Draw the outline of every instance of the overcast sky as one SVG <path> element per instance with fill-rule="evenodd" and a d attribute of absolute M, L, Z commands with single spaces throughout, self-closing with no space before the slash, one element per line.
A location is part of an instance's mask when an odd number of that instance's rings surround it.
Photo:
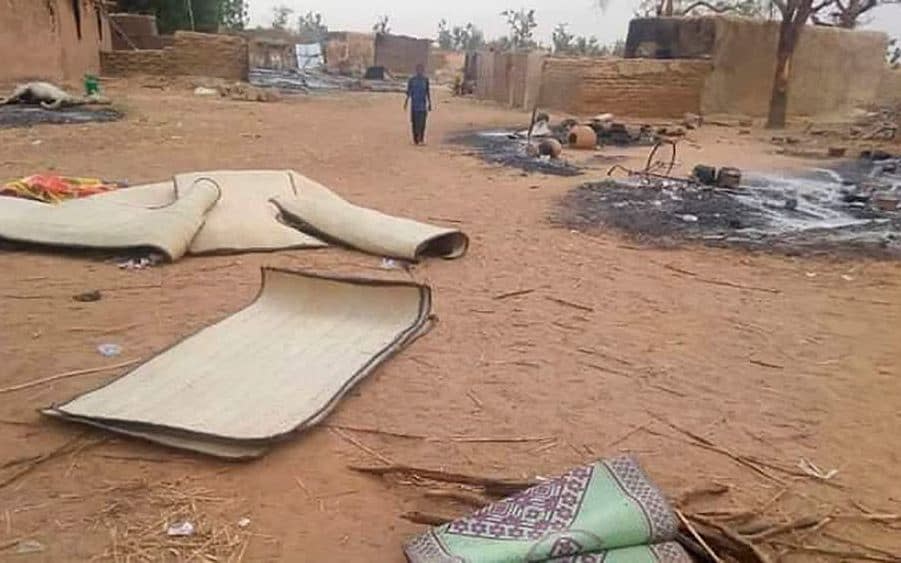
<path fill-rule="evenodd" d="M 418 2 L 407 0 L 379 0 L 375 2 L 359 0 L 249 0 L 251 25 L 265 25 L 271 24 L 273 6 L 284 5 L 293 8 L 296 13 L 321 12 L 330 30 L 351 31 L 369 31 L 378 16 L 382 14 L 390 15 L 390 28 L 394 33 L 435 38 L 438 23 L 443 17 L 453 26 L 471 21 L 486 32 L 488 39 L 507 33 L 505 20 L 498 14 L 506 8 L 534 7 L 539 25 L 536 36 L 541 41 L 549 45 L 551 31 L 558 22 L 568 23 L 570 31 L 581 35 L 596 36 L 604 45 L 626 36 L 629 21 L 639 0 L 609 0 L 607 9 L 603 11 L 596 9 L 592 0 L 461 0 Z M 885 31 L 894 36 L 901 37 L 901 4 L 875 9 L 868 27 Z"/>

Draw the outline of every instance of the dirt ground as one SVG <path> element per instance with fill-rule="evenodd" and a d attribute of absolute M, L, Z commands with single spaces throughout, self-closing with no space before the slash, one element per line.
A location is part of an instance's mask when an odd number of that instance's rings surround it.
<path fill-rule="evenodd" d="M 401 96 L 390 94 L 332 94 L 260 104 L 195 98 L 188 90 L 147 89 L 137 81 L 109 87 L 128 115 L 123 122 L 0 130 L 0 179 L 48 172 L 141 182 L 165 179 L 185 170 L 291 168 L 318 180 L 359 204 L 465 230 L 471 237 L 470 253 L 458 261 L 426 260 L 410 272 L 380 270 L 379 258 L 339 249 L 196 258 L 134 272 L 95 257 L 12 249 L 0 251 L 0 388 L 63 372 L 148 357 L 175 341 L 244 307 L 257 292 L 261 265 L 405 278 L 409 275 L 433 287 L 438 326 L 355 388 L 325 423 L 286 442 L 255 463 L 226 463 L 46 420 L 36 411 L 104 383 L 122 370 L 81 376 L 0 396 L 0 559 L 14 561 L 124 560 L 138 551 L 128 538 L 149 537 L 140 547 L 151 560 L 166 557 L 165 523 L 179 512 L 230 535 L 220 560 L 402 562 L 402 543 L 425 528 L 399 518 L 411 509 L 463 514 L 463 507 L 423 498 L 421 489 L 352 472 L 347 465 L 381 463 L 371 452 L 397 463 L 495 476 L 552 475 L 603 456 L 631 451 L 670 495 L 715 482 L 731 485 L 731 493 L 696 506 L 741 511 L 765 504 L 770 520 L 835 517 L 814 534 L 785 535 L 784 541 L 855 552 L 863 542 L 890 554 L 901 554 L 901 523 L 868 521 L 863 512 L 901 514 L 901 346 L 901 263 L 793 257 L 694 246 L 665 250 L 641 246 L 609 231 L 585 235 L 553 226 L 549 218 L 558 200 L 579 182 L 601 176 L 606 168 L 592 152 L 577 157 L 592 167 L 583 178 L 550 177 L 488 165 L 442 139 L 458 131 L 524 123 L 527 116 L 488 104 L 442 96 L 431 118 L 429 146 L 411 147 Z M 799 162 L 773 155 L 759 135 L 741 136 L 729 127 L 702 128 L 680 153 L 684 167 L 702 162 L 760 169 L 797 166 Z M 802 457 L 838 474 L 827 483 L 798 475 Z M 768 478 L 724 454 L 754 456 L 773 467 Z M 40 464 L 9 462 L 46 454 L 80 436 L 77 446 Z M 19 539 L 38 540 L 46 551 L 28 555 L 16 554 Z M 102 342 L 122 345 L 121 357 L 105 359 L 96 352 Z M 832 556 L 789 552 L 783 561 L 840 560 Z M 71 296 L 98 288 L 104 296 L 98 303 L 78 303 Z M 640 162 L 647 149 L 610 149 L 633 164 Z M 687 429 L 715 445 L 706 449 L 675 427 Z M 428 438 L 338 429 L 334 426 L 365 428 Z M 529 439 L 516 442 L 463 441 L 459 438 Z M 34 469 L 9 482 L 23 467 Z"/>

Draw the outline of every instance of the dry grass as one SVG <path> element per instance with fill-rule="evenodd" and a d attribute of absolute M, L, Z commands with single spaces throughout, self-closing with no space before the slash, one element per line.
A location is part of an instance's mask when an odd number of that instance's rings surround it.
<path fill-rule="evenodd" d="M 133 481 L 112 485 L 100 491 L 111 500 L 90 522 L 93 529 L 107 529 L 109 536 L 109 546 L 93 560 L 118 562 L 165 561 L 188 562 L 192 561 L 241 562 L 252 535 L 249 530 L 239 527 L 238 522 L 242 516 L 239 499 L 220 497 L 210 490 L 193 485 L 187 478 L 176 482 L 148 483 L 144 481 Z M 196 529 L 192 535 L 184 537 L 168 536 L 168 526 L 189 521 Z"/>

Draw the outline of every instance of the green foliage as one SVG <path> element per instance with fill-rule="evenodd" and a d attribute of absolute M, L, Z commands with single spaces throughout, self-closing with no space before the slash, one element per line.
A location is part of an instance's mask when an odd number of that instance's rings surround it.
<path fill-rule="evenodd" d="M 623 56 L 625 49 L 625 41 L 620 40 L 611 45 L 601 45 L 596 37 L 576 36 L 567 31 L 567 24 L 561 23 L 554 28 L 552 36 L 553 48 L 555 54 L 580 56 Z"/>
<path fill-rule="evenodd" d="M 472 23 L 468 23 L 464 26 L 456 26 L 449 28 L 447 20 L 442 19 L 439 23 L 438 28 L 438 36 L 437 41 L 441 49 L 449 50 L 468 51 L 479 49 L 485 45 L 484 33 Z"/>
<path fill-rule="evenodd" d="M 373 25 L 372 30 L 374 33 L 381 34 L 386 34 L 390 33 L 389 15 L 383 15 L 378 17 L 376 23 Z"/>
<path fill-rule="evenodd" d="M 271 25 L 272 29 L 283 30 L 287 29 L 289 20 L 294 11 L 293 9 L 285 5 L 279 5 L 274 7 L 272 12 L 273 16 Z"/>
<path fill-rule="evenodd" d="M 151 14 L 156 16 L 159 30 L 163 33 L 171 33 L 175 31 L 195 29 L 199 31 L 217 32 L 220 24 L 228 28 L 239 29 L 243 28 L 247 20 L 247 11 L 246 0 L 119 0 L 118 9 L 123 12 Z"/>
<path fill-rule="evenodd" d="M 220 0 L 219 5 L 220 9 L 219 14 L 219 20 L 222 25 L 229 29 L 244 29 L 248 22 L 248 11 L 247 0 Z"/>
<path fill-rule="evenodd" d="M 568 24 L 564 23 L 559 23 L 554 29 L 552 33 L 552 40 L 553 50 L 555 54 L 570 54 L 572 51 L 573 43 L 575 36 L 567 32 L 567 28 Z"/>
<path fill-rule="evenodd" d="M 450 50 L 454 48 L 454 39 L 451 30 L 449 29 L 447 20 L 443 19 L 438 23 L 438 33 L 437 42 L 440 48 L 444 50 Z"/>
<path fill-rule="evenodd" d="M 508 40 L 511 49 L 528 49 L 538 46 L 534 40 L 534 30 L 537 26 L 534 9 L 526 11 L 523 7 L 519 11 L 509 10 L 501 11 L 501 15 L 505 17 L 510 30 L 510 34 L 508 38 L 500 38 Z"/>
<path fill-rule="evenodd" d="M 487 45 L 492 48 L 498 51 L 505 51 L 513 49 L 513 43 L 509 37 L 505 36 L 501 36 L 489 42 Z"/>
<path fill-rule="evenodd" d="M 321 42 L 325 40 L 329 31 L 327 26 L 324 23 L 322 15 L 311 11 L 304 15 L 299 16 L 298 21 L 298 33 L 302 41 L 312 43 Z"/>
<path fill-rule="evenodd" d="M 600 54 L 607 55 L 617 57 L 625 57 L 625 47 L 626 43 L 624 39 L 620 39 L 609 45 L 602 47 L 603 52 Z"/>
<path fill-rule="evenodd" d="M 574 46 L 575 53 L 581 56 L 599 56 L 603 54 L 603 51 L 596 37 L 590 37 L 580 36 L 576 38 Z"/>

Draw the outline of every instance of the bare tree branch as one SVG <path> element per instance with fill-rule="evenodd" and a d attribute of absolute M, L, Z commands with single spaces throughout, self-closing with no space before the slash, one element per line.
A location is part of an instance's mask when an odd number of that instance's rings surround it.
<path fill-rule="evenodd" d="M 724 5 L 724 6 L 717 7 L 703 0 L 698 0 L 680 12 L 680 15 L 684 16 L 689 14 L 692 11 L 698 8 L 703 7 L 708 9 L 718 14 L 730 11 L 737 9 L 733 6 Z"/>

